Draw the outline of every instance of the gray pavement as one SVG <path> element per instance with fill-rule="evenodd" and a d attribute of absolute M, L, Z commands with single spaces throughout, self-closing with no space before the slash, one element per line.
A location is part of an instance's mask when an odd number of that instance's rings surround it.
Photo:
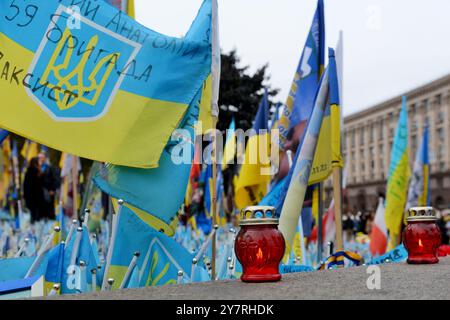
<path fill-rule="evenodd" d="M 366 266 L 357 267 L 335 270 L 329 270 L 305 273 L 285 274 L 280 282 L 274 283 L 249 284 L 236 280 L 155 287 L 151 287 L 139 289 L 119 290 L 111 292 L 102 292 L 82 295 L 57 297 L 56 299 L 120 299 L 127 300 L 131 299 L 184 300 L 199 300 L 210 299 L 214 300 L 283 299 L 421 299 L 450 299 L 450 257 L 441 258 L 439 264 L 431 265 L 409 265 L 405 263 L 381 265 L 381 289 L 369 290 L 366 283 L 369 276 Z"/>

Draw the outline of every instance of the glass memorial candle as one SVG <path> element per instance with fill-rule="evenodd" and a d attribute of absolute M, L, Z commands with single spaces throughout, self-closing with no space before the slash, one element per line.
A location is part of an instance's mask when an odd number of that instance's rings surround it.
<path fill-rule="evenodd" d="M 285 249 L 285 241 L 283 236 L 278 229 L 278 220 L 275 216 L 275 208 L 267 206 L 253 206 L 245 208 L 241 211 L 240 230 L 236 238 L 235 245 L 235 253 L 243 269 L 241 280 L 245 282 L 263 282 L 278 281 L 282 278 L 279 272 L 279 265 L 284 255 Z"/>
<path fill-rule="evenodd" d="M 408 252 L 408 257 L 407 262 L 410 264 L 431 264 L 439 262 L 437 252 L 438 248 L 441 243 L 441 236 L 439 228 L 436 223 L 437 219 L 433 207 L 414 207 L 409 209 L 407 220 L 407 226 L 403 233 L 403 243 Z"/>

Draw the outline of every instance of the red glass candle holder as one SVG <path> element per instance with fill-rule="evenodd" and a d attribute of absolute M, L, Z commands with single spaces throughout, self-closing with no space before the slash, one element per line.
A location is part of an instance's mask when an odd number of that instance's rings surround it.
<path fill-rule="evenodd" d="M 285 241 L 283 236 L 278 229 L 278 219 L 274 218 L 275 208 L 266 206 L 255 206 L 242 209 L 240 224 L 241 228 L 236 238 L 235 245 L 235 250 L 236 256 L 241 264 L 243 269 L 241 280 L 245 282 L 268 282 L 281 280 L 281 275 L 279 272 L 279 265 L 284 255 L 285 249 Z"/>
<path fill-rule="evenodd" d="M 408 257 L 407 262 L 410 264 L 431 264 L 439 262 L 438 255 L 438 248 L 441 243 L 441 236 L 439 228 L 436 223 L 437 218 L 436 218 L 433 207 L 417 207 L 409 209 L 408 213 L 407 222 L 408 224 L 403 233 L 403 243 L 408 252 Z"/>

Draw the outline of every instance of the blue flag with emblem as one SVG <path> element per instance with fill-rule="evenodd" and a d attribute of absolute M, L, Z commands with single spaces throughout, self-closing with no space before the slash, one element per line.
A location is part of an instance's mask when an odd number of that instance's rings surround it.
<path fill-rule="evenodd" d="M 173 130 L 178 126 L 188 108 L 211 73 L 212 58 L 210 41 L 213 0 L 205 0 L 189 31 L 181 38 L 170 37 L 146 28 L 124 13 L 104 1 L 42 0 L 0 1 L 0 67 L 2 71 L 0 84 L 1 112 L 0 127 L 56 149 L 87 158 L 119 165 L 142 168 L 153 168 L 158 166 L 161 155 Z"/>
<path fill-rule="evenodd" d="M 136 267 L 139 271 L 139 281 L 132 277 L 128 280 L 128 285 L 136 286 L 137 281 L 140 287 L 145 286 L 149 286 L 171 284 L 177 283 L 178 271 L 183 271 L 185 281 L 190 280 L 191 264 L 194 255 L 190 253 L 173 239 L 154 229 L 138 217 L 128 208 L 125 205 L 120 211 L 117 223 L 117 233 L 112 255 L 110 266 L 106 277 L 116 279 L 112 288 L 118 288 L 124 279 L 127 270 L 133 257 L 134 253 L 139 252 Z"/>

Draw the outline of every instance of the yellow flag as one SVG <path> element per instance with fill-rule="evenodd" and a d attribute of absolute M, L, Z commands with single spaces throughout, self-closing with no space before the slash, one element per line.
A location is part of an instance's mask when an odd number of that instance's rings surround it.
<path fill-rule="evenodd" d="M 238 209 L 240 210 L 247 206 L 258 204 L 267 192 L 267 187 L 270 182 L 270 161 L 269 157 L 270 147 L 270 136 L 267 131 L 268 127 L 268 107 L 267 92 L 266 92 L 258 110 L 253 128 L 255 133 L 249 137 L 246 148 L 244 164 L 241 166 L 235 188 L 235 202 Z M 267 150 L 267 159 L 262 159 L 260 154 Z"/>

